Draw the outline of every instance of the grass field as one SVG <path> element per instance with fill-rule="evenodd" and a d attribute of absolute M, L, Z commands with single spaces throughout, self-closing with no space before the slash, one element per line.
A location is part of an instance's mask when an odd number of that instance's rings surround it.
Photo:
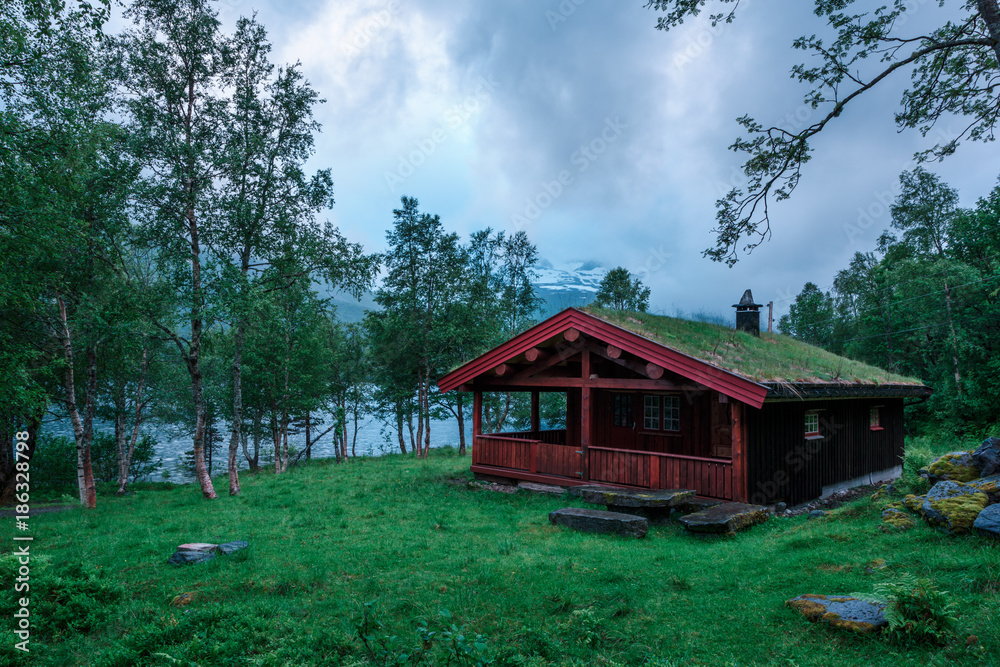
<path fill-rule="evenodd" d="M 817 520 L 783 517 L 732 538 L 698 539 L 673 526 L 653 527 L 645 540 L 576 533 L 548 525 L 547 512 L 579 501 L 520 492 L 510 495 L 469 487 L 468 459 L 443 449 L 424 462 L 396 455 L 336 465 L 320 461 L 282 475 L 245 476 L 242 497 L 204 501 L 195 486 L 139 490 L 127 498 L 100 497 L 97 511 L 72 510 L 32 517 L 31 606 L 34 625 L 30 656 L 15 652 L 7 623 L 0 661 L 42 665 L 334 665 L 411 664 L 422 644 L 431 647 L 426 664 L 474 664 L 477 657 L 497 665 L 981 665 L 1000 654 L 1000 548 L 975 537 L 950 538 L 922 524 L 902 535 L 881 533 L 878 505 L 863 499 Z M 956 604 L 960 633 L 946 646 L 903 646 L 811 625 L 785 606 L 785 599 L 804 593 L 871 593 L 874 586 L 909 574 L 934 579 Z M 248 539 L 250 549 L 206 563 L 176 568 L 166 562 L 176 545 L 189 541 L 221 542 Z M 12 551 L 12 519 L 2 519 L 0 538 L 4 555 Z M 365 634 L 374 650 L 367 651 L 357 634 L 367 603 L 371 603 Z M 2 558 L 5 590 L 12 591 L 12 558 Z M 4 619 L 12 619 L 15 594 L 2 595 Z M 868 567 L 879 558 L 886 561 L 882 569 Z"/>

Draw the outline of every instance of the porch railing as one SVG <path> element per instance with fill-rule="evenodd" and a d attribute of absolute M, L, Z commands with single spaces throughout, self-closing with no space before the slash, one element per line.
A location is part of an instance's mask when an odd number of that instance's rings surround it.
<path fill-rule="evenodd" d="M 535 440 L 551 444 L 566 444 L 566 429 L 548 429 L 550 430 L 507 432 L 487 434 L 487 436 L 491 436 L 531 440 Z"/>
<path fill-rule="evenodd" d="M 700 495 L 727 500 L 733 500 L 733 469 L 732 460 L 590 446 L 587 451 L 587 469 L 589 481 L 594 482 L 653 489 L 667 489 L 686 488 L 696 489 Z M 524 433 L 511 434 L 490 434 L 475 437 L 473 451 L 473 464 L 578 479 L 583 477 L 583 461 L 582 450 L 575 446 L 548 443 L 523 437 Z"/>
<path fill-rule="evenodd" d="M 588 469 L 590 481 L 641 487 L 653 489 L 668 489 L 685 488 L 696 489 L 700 495 L 729 500 L 733 499 L 733 468 L 731 460 L 632 450 L 625 450 L 590 446 L 588 450 Z"/>

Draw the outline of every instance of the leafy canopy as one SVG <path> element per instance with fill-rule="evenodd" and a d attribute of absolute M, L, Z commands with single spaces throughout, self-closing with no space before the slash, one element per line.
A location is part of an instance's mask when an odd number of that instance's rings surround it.
<path fill-rule="evenodd" d="M 609 272 L 604 278 L 599 286 L 594 303 L 597 307 L 604 307 L 622 311 L 646 312 L 648 307 L 650 288 L 643 286 L 638 278 L 632 279 L 628 271 L 622 267 L 617 267 Z"/>
<path fill-rule="evenodd" d="M 916 155 L 918 161 L 943 158 L 954 153 L 961 140 L 993 141 L 1000 105 L 997 82 L 1000 66 L 1000 7 L 997 0 L 938 0 L 946 13 L 938 27 L 923 33 L 914 33 L 907 12 L 913 12 L 913 3 L 902 0 L 876 7 L 854 0 L 814 0 L 814 14 L 834 33 L 831 40 L 815 34 L 794 39 L 793 48 L 808 52 L 811 65 L 799 64 L 792 68 L 792 78 L 811 87 L 803 99 L 808 106 L 826 112 L 817 121 L 799 130 L 764 126 L 746 114 L 737 120 L 749 136 L 738 138 L 730 148 L 747 156 L 743 168 L 748 180 L 746 189 L 735 187 L 717 203 L 716 247 L 705 250 L 703 255 L 731 266 L 737 262 L 739 249 L 750 252 L 770 236 L 769 202 L 788 199 L 799 182 L 803 166 L 811 158 L 810 140 L 841 114 L 848 104 L 885 80 L 909 70 L 912 84 L 904 93 L 894 119 L 899 129 L 917 129 L 924 137 L 941 118 L 956 116 L 964 119 L 965 127 L 957 134 Z M 662 13 L 656 28 L 669 31 L 690 17 L 697 17 L 709 4 L 721 11 L 709 15 L 713 24 L 733 22 L 740 0 L 650 0 L 646 6 Z"/>

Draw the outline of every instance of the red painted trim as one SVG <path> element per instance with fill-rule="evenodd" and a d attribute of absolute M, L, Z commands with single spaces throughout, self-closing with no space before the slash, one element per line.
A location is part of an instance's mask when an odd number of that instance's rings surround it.
<path fill-rule="evenodd" d="M 571 328 L 593 337 L 688 378 L 730 397 L 759 409 L 763 404 L 768 388 L 744 377 L 695 358 L 610 323 L 595 316 L 573 308 L 569 308 L 532 327 L 494 349 L 467 363 L 438 380 L 440 391 L 447 392 L 486 373 L 500 364 L 509 361 L 541 343 L 554 338 Z"/>

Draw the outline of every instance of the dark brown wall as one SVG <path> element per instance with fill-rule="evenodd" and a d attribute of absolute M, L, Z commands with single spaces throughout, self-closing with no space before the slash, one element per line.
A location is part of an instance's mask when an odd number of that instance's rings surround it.
<path fill-rule="evenodd" d="M 635 421 L 638 426 L 634 433 L 634 441 L 623 440 L 620 435 L 622 430 L 613 428 L 612 397 L 613 393 L 627 393 L 607 390 L 595 391 L 594 439 L 591 444 L 599 446 L 705 457 L 712 457 L 711 408 L 710 401 L 718 400 L 716 392 L 680 392 L 680 432 L 675 434 L 647 432 L 641 428 L 643 415 L 642 392 L 634 393 Z"/>
<path fill-rule="evenodd" d="M 761 410 L 745 409 L 747 432 L 747 491 L 751 503 L 768 504 L 783 501 L 793 505 L 808 501 L 820 496 L 823 486 L 842 482 L 862 475 L 887 469 L 901 464 L 903 452 L 903 399 L 843 399 L 838 400 L 765 403 Z M 805 412 L 819 408 L 821 440 L 806 441 L 804 434 Z M 881 406 L 882 431 L 872 431 L 869 426 L 869 409 L 874 406 Z"/>

